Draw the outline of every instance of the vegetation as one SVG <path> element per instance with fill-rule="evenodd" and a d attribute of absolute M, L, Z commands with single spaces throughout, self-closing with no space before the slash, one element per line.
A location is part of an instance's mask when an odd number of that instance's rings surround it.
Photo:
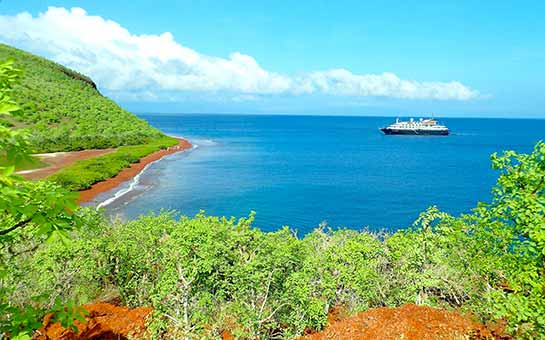
<path fill-rule="evenodd" d="M 31 141 L 36 141 L 27 129 L 12 129 L 16 124 L 6 123 L 0 125 L 0 337 L 8 336 L 14 339 L 29 339 L 32 331 L 41 325 L 41 320 L 47 312 L 53 313 L 54 319 L 66 326 L 72 326 L 74 319 L 82 319 L 86 312 L 75 306 L 73 302 L 58 298 L 51 301 L 49 296 L 39 294 L 25 297 L 30 302 L 23 306 L 17 305 L 10 295 L 16 293 L 7 282 L 17 278 L 10 273 L 9 266 L 39 249 L 43 241 L 52 242 L 58 241 L 66 245 L 69 241 L 69 232 L 84 224 L 85 216 L 80 214 L 75 200 L 76 195 L 52 181 L 42 182 L 29 182 L 14 174 L 15 169 L 22 169 L 42 165 L 29 154 L 36 148 Z M 94 160 L 89 160 L 87 164 L 76 164 L 88 180 L 99 180 L 98 176 L 112 176 L 123 167 L 156 150 L 176 143 L 175 139 L 159 135 L 145 145 L 127 146 L 121 147 L 109 158 Z M 22 71 L 15 66 L 12 59 L 0 63 L 0 116 L 4 122 L 15 122 L 23 110 L 13 98 L 19 88 Z M 70 187 L 70 173 L 65 173 L 63 178 Z M 98 174 L 98 165 L 103 165 L 102 173 Z M 44 309 L 42 304 L 47 304 L 48 308 Z M 81 77 L 80 81 L 89 81 Z"/>
<path fill-rule="evenodd" d="M 14 103 L 19 103 L 11 115 L 0 116 L 0 126 L 6 128 L 14 128 L 26 134 L 29 150 L 41 152 L 66 151 L 98 148 L 119 147 L 115 152 L 102 156 L 78 162 L 53 176 L 51 180 L 70 190 L 75 191 L 88 188 L 95 183 L 113 176 L 144 156 L 160 149 L 174 145 L 178 142 L 173 138 L 164 136 L 161 132 L 151 127 L 147 123 L 121 108 L 112 101 L 100 94 L 92 80 L 63 66 L 6 45 L 0 44 L 0 60 L 7 57 L 14 58 L 14 67 L 20 68 L 18 75 L 23 72 L 25 76 L 18 82 L 12 84 L 11 96 Z M 17 163 L 16 171 L 40 167 L 45 165 L 35 158 L 27 157 Z M 7 166 L 10 162 L 5 155 L 0 154 L 0 165 Z"/>
<path fill-rule="evenodd" d="M 10 291 L 9 300 L 21 307 L 33 304 L 45 309 L 53 308 L 56 300 L 83 303 L 114 295 L 130 306 L 151 305 L 156 309 L 150 327 L 155 337 L 217 337 L 225 328 L 241 338 L 293 338 L 308 329 L 320 329 L 325 323 L 328 311 L 335 306 L 341 306 L 352 312 L 383 306 L 397 306 L 408 303 L 466 310 L 486 322 L 502 318 L 508 321 L 509 331 L 521 337 L 539 338 L 545 335 L 544 272 L 545 143 L 539 142 L 532 154 L 523 155 L 510 152 L 492 157 L 494 167 L 501 171 L 492 202 L 479 205 L 472 214 L 454 217 L 439 211 L 433 207 L 422 213 L 412 229 L 385 234 L 322 227 L 300 239 L 288 227 L 275 232 L 263 232 L 252 226 L 253 215 L 239 220 L 205 216 L 202 212 L 193 218 L 175 216 L 174 212 L 164 212 L 125 223 L 106 221 L 99 212 L 80 210 L 79 231 L 74 232 L 70 244 L 57 241 L 39 246 L 35 252 L 12 258 L 5 282 Z M 47 301 L 35 304 L 28 296 L 49 296 Z"/>
<path fill-rule="evenodd" d="M 25 76 L 18 84 L 14 84 L 12 99 L 20 105 L 15 115 L 0 117 L 0 126 L 9 126 L 26 129 L 33 134 L 28 139 L 36 152 L 67 151 L 144 144 L 163 136 L 160 131 L 150 126 L 143 120 L 136 117 L 99 93 L 92 80 L 63 66 L 31 54 L 0 43 L 0 60 L 11 59 L 16 60 L 15 66 L 23 71 Z"/>
<path fill-rule="evenodd" d="M 31 303 L 18 307 L 9 297 L 13 288 L 6 284 L 6 280 L 16 278 L 8 275 L 8 269 L 11 262 L 27 253 L 32 253 L 43 241 L 66 240 L 69 231 L 76 227 L 78 223 L 73 212 L 77 207 L 73 194 L 53 183 L 41 182 L 36 183 L 24 181 L 21 177 L 14 175 L 15 167 L 29 160 L 30 145 L 25 131 L 16 131 L 0 124 L 0 155 L 3 159 L 3 163 L 0 167 L 0 313 L 0 333 L 3 337 L 8 335 L 15 339 L 29 339 L 32 330 L 39 327 L 44 310 Z M 0 115 L 9 116 L 21 110 L 12 99 L 12 88 L 18 83 L 21 71 L 13 66 L 13 61 L 0 62 Z M 70 325 L 74 317 L 81 318 L 81 313 L 76 309 L 57 303 L 49 310 L 56 313 L 64 325 Z M 29 296 L 28 299 L 40 300 L 39 296 Z"/>
<path fill-rule="evenodd" d="M 18 171 L 33 169 L 44 167 L 48 165 L 42 161 L 38 158 L 36 157 L 30 156 L 20 161 L 16 166 L 15 170 Z M 7 158 L 5 155 L 0 155 L 0 166 L 2 167 L 6 167 L 11 165 L 12 164 Z"/>
<path fill-rule="evenodd" d="M 147 144 L 142 145 L 126 146 L 120 147 L 112 153 L 101 156 L 79 161 L 74 164 L 63 169 L 49 178 L 51 180 L 70 190 L 75 191 L 83 190 L 88 188 L 95 183 L 109 178 L 114 176 L 129 165 L 138 161 L 143 157 L 154 152 L 177 144 L 178 142 L 175 138 L 169 137 L 164 137 L 152 141 Z"/>

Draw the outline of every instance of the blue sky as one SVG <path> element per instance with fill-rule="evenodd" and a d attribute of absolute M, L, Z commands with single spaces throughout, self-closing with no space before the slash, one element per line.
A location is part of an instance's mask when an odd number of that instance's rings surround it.
<path fill-rule="evenodd" d="M 0 41 L 46 56 L 92 76 L 105 93 L 133 111 L 332 114 L 391 115 L 435 112 L 445 116 L 526 117 L 545 118 L 545 1 L 189 1 L 59 1 L 3 0 L 0 5 Z M 96 28 L 99 35 L 112 38 L 99 41 L 82 33 Z M 20 17 L 20 12 L 28 12 L 30 17 Z M 133 54 L 136 45 L 143 51 Z M 82 8 L 85 12 L 73 11 L 74 7 Z M 47 41 L 44 31 L 55 42 Z M 65 20 L 68 26 L 58 26 Z"/>

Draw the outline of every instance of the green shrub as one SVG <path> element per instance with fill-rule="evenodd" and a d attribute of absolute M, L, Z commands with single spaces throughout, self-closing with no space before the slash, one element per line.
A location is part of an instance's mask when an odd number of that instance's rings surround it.
<path fill-rule="evenodd" d="M 43 299 L 39 296 L 24 296 L 25 305 L 17 305 L 7 296 L 18 293 L 17 286 L 20 280 L 26 278 L 27 271 L 20 271 L 20 267 L 9 268 L 11 264 L 16 263 L 23 265 L 27 254 L 31 254 L 44 241 L 66 240 L 68 232 L 79 226 L 73 212 L 77 207 L 73 194 L 58 186 L 47 182 L 29 182 L 14 174 L 14 170 L 28 165 L 33 159 L 29 156 L 30 148 L 27 138 L 27 134 L 22 131 L 15 131 L 4 125 L 0 125 L 0 328 L 0 338 L 29 339 L 34 329 L 40 327 L 40 322 L 46 312 L 52 312 L 54 318 L 61 321 L 62 326 L 72 327 L 74 318 L 81 318 L 78 309 L 69 304 L 57 303 L 48 311 L 34 305 Z M 13 88 L 19 81 L 20 70 L 13 66 L 13 60 L 0 61 L 0 116 L 11 119 L 13 114 L 20 111 L 20 107 L 12 100 Z M 7 276 L 9 270 L 11 275 Z"/>
<path fill-rule="evenodd" d="M 509 152 L 493 158 L 494 166 L 502 171 L 491 204 L 480 204 L 472 214 L 452 217 L 433 207 L 422 213 L 412 228 L 389 234 L 375 234 L 364 231 L 320 228 L 300 239 L 286 227 L 271 233 L 252 227 L 253 216 L 239 220 L 205 216 L 203 212 L 192 218 L 180 217 L 168 212 L 145 216 L 130 222 L 105 222 L 96 212 L 80 211 L 81 226 L 70 243 L 53 242 L 39 247 L 35 253 L 11 259 L 5 281 L 13 304 L 21 307 L 32 304 L 48 308 L 57 299 L 82 303 L 116 293 L 124 303 L 132 307 L 147 305 L 155 308 L 150 328 L 156 338 L 215 338 L 225 329 L 241 338 L 291 338 L 301 335 L 305 330 L 322 328 L 332 307 L 340 307 L 349 313 L 382 306 L 396 306 L 409 303 L 466 311 L 486 322 L 504 317 L 513 335 L 526 338 L 542 338 L 545 334 L 543 324 L 544 306 L 543 237 L 545 178 L 545 143 L 539 143 L 531 155 L 520 155 Z M 48 301 L 32 302 L 28 296 L 47 295 Z"/>
<path fill-rule="evenodd" d="M 131 163 L 137 162 L 143 157 L 154 152 L 177 144 L 179 142 L 174 138 L 168 137 L 164 137 L 143 145 L 126 146 L 120 147 L 115 152 L 92 158 L 78 161 L 74 164 L 63 169 L 57 173 L 47 178 L 69 190 L 76 191 L 83 190 L 89 188 L 95 183 L 107 179 L 116 175 L 123 169 L 129 167 Z"/>

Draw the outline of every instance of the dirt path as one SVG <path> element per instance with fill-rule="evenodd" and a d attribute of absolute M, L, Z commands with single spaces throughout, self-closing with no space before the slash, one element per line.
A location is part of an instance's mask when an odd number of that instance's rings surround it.
<path fill-rule="evenodd" d="M 113 152 L 115 149 L 112 148 L 108 149 L 96 149 L 79 151 L 69 152 L 61 152 L 33 155 L 38 158 L 43 162 L 49 165 L 46 167 L 37 169 L 21 171 L 17 173 L 30 180 L 37 180 L 45 178 L 59 171 L 63 168 L 71 165 L 78 161 L 99 156 Z"/>
<path fill-rule="evenodd" d="M 89 202 L 98 195 L 115 188 L 124 182 L 131 179 L 143 170 L 146 165 L 160 159 L 165 156 L 192 148 L 192 144 L 188 141 L 181 138 L 177 138 L 179 142 L 178 144 L 167 149 L 157 151 L 140 159 L 139 163 L 134 163 L 129 167 L 124 169 L 115 176 L 104 181 L 96 183 L 89 189 L 83 190 L 79 192 L 80 196 L 77 203 L 82 203 Z"/>

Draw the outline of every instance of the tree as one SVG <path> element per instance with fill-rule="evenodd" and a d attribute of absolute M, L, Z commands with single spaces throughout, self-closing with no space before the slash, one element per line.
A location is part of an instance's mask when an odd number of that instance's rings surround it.
<path fill-rule="evenodd" d="M 497 186 L 493 190 L 494 199 L 490 205 L 481 205 L 477 210 L 477 214 L 482 220 L 482 225 L 492 226 L 501 235 L 510 235 L 510 240 L 509 252 L 505 255 L 512 259 L 508 282 L 509 287 L 508 291 L 499 292 L 496 298 L 500 301 L 497 316 L 502 317 L 507 317 L 514 331 L 529 337 L 545 333 L 545 143 L 541 141 L 537 143 L 531 154 L 519 154 L 513 151 L 508 151 L 500 155 L 492 154 L 492 166 L 501 171 Z"/>
<path fill-rule="evenodd" d="M 28 158 L 32 150 L 28 141 L 28 135 L 25 131 L 13 129 L 0 125 L 0 157 L 5 157 L 7 165 L 0 167 L 0 302 L 0 334 L 9 335 L 13 338 L 29 338 L 31 331 L 41 325 L 39 321 L 44 313 L 29 306 L 22 308 L 18 306 L 13 306 L 7 298 L 8 291 L 3 284 L 6 272 L 5 268 L 11 258 L 36 248 L 42 241 L 57 238 L 68 241 L 68 232 L 76 225 L 73 212 L 77 207 L 74 194 L 52 183 L 46 182 L 30 182 L 15 174 L 15 168 L 23 159 Z M 22 72 L 13 66 L 13 60 L 0 62 L 0 115 L 13 115 L 19 112 L 20 108 L 11 98 L 12 87 L 20 78 Z"/>

